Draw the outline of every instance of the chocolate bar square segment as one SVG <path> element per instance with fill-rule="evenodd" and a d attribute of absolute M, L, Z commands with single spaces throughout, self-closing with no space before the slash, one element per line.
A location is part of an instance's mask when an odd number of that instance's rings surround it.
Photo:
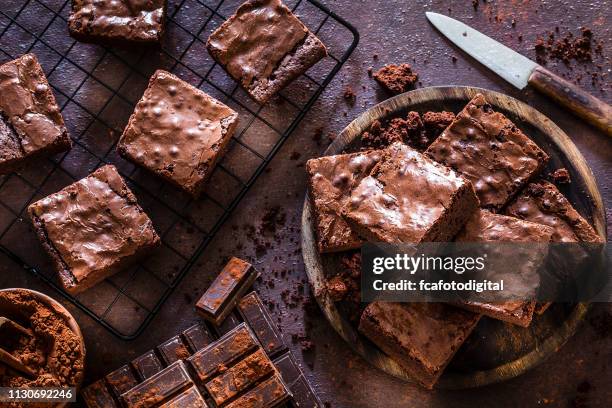
<path fill-rule="evenodd" d="M 262 348 L 249 355 L 211 380 L 206 385 L 206 389 L 214 400 L 216 404 L 220 406 L 224 404 L 266 376 L 275 371 L 274 366 Z"/>
<path fill-rule="evenodd" d="M 119 407 L 119 404 L 116 403 L 106 385 L 103 379 L 98 381 L 90 385 L 82 390 L 81 393 L 83 400 L 88 408 L 108 408 Z"/>
<path fill-rule="evenodd" d="M 126 407 L 131 407 L 146 408 L 156 406 L 171 400 L 172 398 L 183 390 L 193 385 L 193 381 L 189 375 L 183 361 L 177 361 L 152 377 L 151 377 L 135 387 L 124 393 L 121 397 Z"/>
<path fill-rule="evenodd" d="M 299 408 L 323 408 L 323 404 L 318 397 L 290 352 L 288 352 L 274 360 L 274 364 L 291 393 L 292 397 L 293 405 Z"/>
<path fill-rule="evenodd" d="M 195 197 L 199 196 L 216 163 L 224 153 L 238 123 L 238 115 L 230 108 L 172 74 L 158 69 L 151 78 L 143 96 L 138 103 L 118 144 L 117 149 L 120 155 L 166 180 Z"/>
<path fill-rule="evenodd" d="M 273 376 L 257 385 L 257 386 L 248 391 L 226 406 L 226 408 L 273 408 L 279 406 L 290 398 L 290 394 L 279 375 L 273 375 Z"/>
<path fill-rule="evenodd" d="M 335 252 L 358 248 L 363 241 L 358 235 L 341 216 L 341 209 L 350 199 L 350 191 L 357 186 L 362 179 L 370 174 L 371 170 L 381 157 L 381 151 L 375 150 L 374 151 L 326 156 L 309 160 L 306 164 L 309 181 L 309 193 L 315 220 L 319 252 Z"/>
<path fill-rule="evenodd" d="M 77 294 L 130 265 L 157 247 L 160 241 L 151 221 L 138 204 L 136 198 L 129 189 L 113 165 L 105 165 L 88 176 L 30 205 L 28 211 L 36 232 L 44 248 L 51 258 L 64 289 L 71 294 Z"/>
<path fill-rule="evenodd" d="M 550 242 L 553 232 L 552 228 L 545 225 L 522 220 L 517 218 L 492 213 L 486 210 L 480 210 L 473 215 L 456 238 L 456 242 L 507 242 L 538 243 L 545 244 Z M 464 303 L 461 306 L 477 313 L 481 313 L 490 317 L 526 327 L 531 323 L 535 306 L 535 301 L 520 299 L 493 303 L 472 301 Z M 509 287 L 534 287 L 533 297 L 535 297 L 539 281 L 538 269 L 544 262 L 548 253 L 548 247 L 534 246 L 534 250 L 526 253 L 524 257 L 513 261 L 512 270 L 516 272 L 516 276 L 503 276 Z M 506 262 L 503 253 L 499 257 L 488 253 L 489 263 L 494 263 L 498 259 L 502 262 Z M 498 275 L 506 269 L 492 265 L 488 267 Z M 519 280 L 518 285 L 512 285 L 513 278 Z"/>
<path fill-rule="evenodd" d="M 256 349 L 260 346 L 251 330 L 243 323 L 221 338 L 193 355 L 187 360 L 193 369 L 200 381 L 205 382 L 240 358 Z"/>
<path fill-rule="evenodd" d="M 363 178 L 359 184 L 352 190 L 350 199 L 342 209 L 342 214 L 354 230 L 371 241 L 396 243 L 400 242 L 413 243 L 436 241 L 449 241 L 461 228 L 474 211 L 478 208 L 478 201 L 471 183 L 452 171 L 402 143 L 396 142 L 383 151 L 381 159 L 368 177 Z"/>
<path fill-rule="evenodd" d="M 72 7 L 68 22 L 69 32 L 76 39 L 87 42 L 116 43 L 125 43 L 129 42 L 142 43 L 159 42 L 164 32 L 167 0 L 132 1 L 128 0 L 108 1 L 86 0 L 72 0 Z"/>
<path fill-rule="evenodd" d="M 263 348 L 270 357 L 288 349 L 278 329 L 271 316 L 259 297 L 256 292 L 251 292 L 242 298 L 238 304 L 238 308 L 242 316 L 256 335 Z"/>
<path fill-rule="evenodd" d="M 258 274 L 251 264 L 234 256 L 219 274 L 212 284 L 196 304 L 196 311 L 204 318 L 218 325 L 227 317 L 235 306 L 238 300 L 252 285 Z"/>
<path fill-rule="evenodd" d="M 215 330 L 218 336 L 222 336 L 229 332 L 239 325 L 241 321 L 235 311 L 232 311 L 220 324 L 215 326 Z"/>
<path fill-rule="evenodd" d="M 327 50 L 321 41 L 279 0 L 250 0 L 241 5 L 236 12 L 208 38 L 207 48 L 212 57 L 257 101 L 263 104 L 294 79 L 304 73 L 314 64 L 327 55 Z"/>
<path fill-rule="evenodd" d="M 21 57 L 0 66 L 0 175 L 9 173 L 24 164 L 30 163 L 42 156 L 47 156 L 71 149 L 71 141 L 64 123 L 61 113 L 43 70 L 34 54 L 26 54 Z"/>
<path fill-rule="evenodd" d="M 511 121 L 503 113 L 495 112 L 482 95 L 478 93 L 456 117 L 449 127 L 431 144 L 426 153 L 435 160 L 458 171 L 473 183 L 482 207 L 495 211 L 499 210 L 535 175 L 540 172 L 549 159 L 548 155 L 542 150 Z"/>
<path fill-rule="evenodd" d="M 210 344 L 214 341 L 214 339 L 208 329 L 202 324 L 197 324 L 187 329 L 183 332 L 183 336 L 190 349 L 192 353 L 196 352 Z"/>
<path fill-rule="evenodd" d="M 187 347 L 183 342 L 180 336 L 177 335 L 158 346 L 157 349 L 163 360 L 166 365 L 170 365 L 176 361 L 186 359 L 191 355 Z"/>
<path fill-rule="evenodd" d="M 153 350 L 151 350 L 137 358 L 132 361 L 131 364 L 141 380 L 145 380 L 156 374 L 161 371 L 164 367 L 159 359 Z"/>
<path fill-rule="evenodd" d="M 111 391 L 116 398 L 120 398 L 121 395 L 129 390 L 138 384 L 138 381 L 131 369 L 128 365 L 124 365 L 118 369 L 108 374 L 105 378 L 108 385 Z"/>
<path fill-rule="evenodd" d="M 168 402 L 161 405 L 160 408 L 208 408 L 209 406 L 201 394 L 198 390 L 196 386 L 192 386 L 181 393 Z"/>
<path fill-rule="evenodd" d="M 480 319 L 480 315 L 439 303 L 407 303 L 373 302 L 363 311 L 358 330 L 405 369 L 408 374 L 425 387 L 432 388 L 456 352 L 472 331 Z"/>

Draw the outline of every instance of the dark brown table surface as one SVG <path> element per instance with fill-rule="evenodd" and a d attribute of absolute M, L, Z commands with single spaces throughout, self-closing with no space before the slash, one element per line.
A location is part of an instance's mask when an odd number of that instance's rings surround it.
<path fill-rule="evenodd" d="M 122 342 L 67 303 L 83 329 L 87 345 L 87 382 L 96 379 L 163 341 L 198 320 L 193 308 L 195 299 L 206 289 L 229 255 L 253 260 L 264 275 L 271 278 L 274 272 L 287 271 L 286 275 L 279 274 L 274 285 L 257 284 L 261 297 L 277 304 L 274 312 L 285 336 L 323 400 L 335 407 L 548 406 L 604 407 L 612 405 L 612 304 L 596 304 L 577 334 L 554 355 L 540 366 L 513 380 L 477 389 L 458 391 L 427 391 L 391 377 L 377 370 L 353 353 L 333 330 L 316 306 L 308 307 L 281 294 L 288 289 L 295 291 L 306 278 L 299 247 L 301 210 L 306 187 L 304 161 L 320 154 L 328 143 L 327 133 L 337 133 L 361 112 L 387 97 L 367 74 L 368 67 L 378 68 L 386 63 L 410 62 L 419 74 L 419 87 L 442 85 L 472 85 L 500 91 L 525 101 L 555 121 L 574 141 L 590 165 L 598 181 L 605 202 L 608 219 L 612 219 L 612 140 L 533 91 L 519 92 L 453 47 L 428 24 L 423 13 L 430 10 L 454 16 L 532 58 L 536 57 L 533 46 L 537 38 L 558 27 L 561 34 L 571 31 L 578 35 L 581 26 L 591 27 L 595 39 L 604 41 L 603 57 L 597 57 L 606 73 L 612 68 L 610 64 L 612 8 L 608 1 L 556 1 L 544 2 L 515 0 L 483 3 L 475 11 L 471 1 L 365 1 L 335 0 L 324 3 L 356 26 L 361 33 L 361 41 L 356 51 L 284 146 L 230 219 L 144 333 L 136 341 Z M 596 70 L 593 64 L 569 64 L 549 62 L 548 67 L 573 79 L 583 76 L 580 85 L 607 102 L 611 102 L 609 76 L 592 85 L 588 72 Z M 264 214 L 275 206 L 287 217 L 277 228 L 276 234 L 264 234 L 262 239 L 271 246 L 256 253 L 256 244 L 244 234 L 243 225 L 259 225 Z M 27 287 L 53 294 L 37 280 L 4 257 L 0 257 L 0 287 Z M 357 93 L 356 103 L 351 107 L 342 96 L 348 85 Z M 304 337 L 314 344 L 305 352 L 299 341 L 292 342 L 295 335 Z M 320 126 L 324 131 L 323 141 L 318 145 L 312 137 Z"/>

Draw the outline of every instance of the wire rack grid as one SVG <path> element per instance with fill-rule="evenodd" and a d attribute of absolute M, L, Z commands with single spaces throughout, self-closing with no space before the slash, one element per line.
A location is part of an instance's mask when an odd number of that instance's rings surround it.
<path fill-rule="evenodd" d="M 71 150 L 9 175 L 0 176 L 0 250 L 43 281 L 115 335 L 126 340 L 134 339 L 142 332 L 209 243 L 264 169 L 353 51 L 359 39 L 358 32 L 348 23 L 316 0 L 289 0 L 285 2 L 328 47 L 329 55 L 289 85 L 271 102 L 260 106 L 210 58 L 205 47 L 207 38 L 243 1 L 185 0 L 169 1 L 165 35 L 160 48 L 121 49 L 77 42 L 68 35 L 67 28 L 71 0 L 34 0 L 14 1 L 0 0 L 0 64 L 29 52 L 36 54 L 52 86 L 74 144 Z M 25 214 L 29 204 L 70 184 L 107 163 L 114 164 L 137 196 L 140 204 L 151 218 L 162 239 L 162 247 L 153 257 L 108 279 L 76 297 L 67 293 L 58 285 L 50 263 L 37 241 Z M 145 90 L 150 75 L 157 69 L 168 70 L 239 112 L 240 123 L 223 158 L 214 170 L 202 197 L 196 200 L 121 158 L 115 153 L 115 145 L 135 105 Z"/>

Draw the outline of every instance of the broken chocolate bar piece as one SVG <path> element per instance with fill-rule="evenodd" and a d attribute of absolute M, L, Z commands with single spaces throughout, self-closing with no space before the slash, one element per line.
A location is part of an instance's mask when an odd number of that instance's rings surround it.
<path fill-rule="evenodd" d="M 187 329 L 183 332 L 183 336 L 191 351 L 194 353 L 205 347 L 214 341 L 213 337 L 205 326 L 201 324 L 197 324 Z"/>
<path fill-rule="evenodd" d="M 198 390 L 196 386 L 192 386 L 166 403 L 165 403 L 158 408 L 208 408 L 209 406 L 203 397 Z"/>
<path fill-rule="evenodd" d="M 275 371 L 273 364 L 269 358 L 262 349 L 258 349 L 210 381 L 205 386 L 209 393 L 217 405 L 222 405 L 224 404 L 269 374 Z"/>
<path fill-rule="evenodd" d="M 217 341 L 196 353 L 187 360 L 189 362 L 197 376 L 202 382 L 206 381 L 227 366 L 249 352 L 259 347 L 259 345 L 254 335 L 247 325 L 243 323 Z"/>
<path fill-rule="evenodd" d="M 226 408 L 272 408 L 278 406 L 289 399 L 290 394 L 279 375 L 273 375 L 273 376 L 261 383 L 226 406 Z"/>
<path fill-rule="evenodd" d="M 166 368 L 165 369 L 124 393 L 121 397 L 124 403 L 128 408 L 133 407 L 144 408 L 156 406 L 170 400 L 180 391 L 193 384 L 193 382 L 188 373 L 185 365 L 181 359 Z"/>
<path fill-rule="evenodd" d="M 138 375 L 141 380 L 145 380 L 156 374 L 162 370 L 163 366 L 161 362 L 153 350 L 151 350 L 137 358 L 131 362 L 132 367 L 134 368 Z"/>
<path fill-rule="evenodd" d="M 139 383 L 137 379 L 128 365 L 125 365 L 112 372 L 105 377 L 106 381 L 110 388 L 113 394 L 118 398 L 125 392 L 129 390 L 133 387 Z"/>
<path fill-rule="evenodd" d="M 274 361 L 274 365 L 280 373 L 283 380 L 292 394 L 292 400 L 294 405 L 299 408 L 322 408 L 323 405 L 290 352 L 287 352 Z"/>
<path fill-rule="evenodd" d="M 363 311 L 358 330 L 367 337 L 383 351 L 405 369 L 407 373 L 424 386 L 431 389 L 454 355 L 472 331 L 480 319 L 480 315 L 439 303 L 413 303 L 373 302 Z"/>
<path fill-rule="evenodd" d="M 157 349 L 166 365 L 170 365 L 176 361 L 185 359 L 189 357 L 190 353 L 186 346 L 183 342 L 179 335 L 177 335 L 157 347 Z"/>
<path fill-rule="evenodd" d="M 201 316 L 218 326 L 227 317 L 235 306 L 238 300 L 252 285 L 258 274 L 251 264 L 235 257 L 233 257 L 223 269 L 212 284 L 196 304 L 196 309 Z"/>
<path fill-rule="evenodd" d="M 254 332 L 268 355 L 272 356 L 287 349 L 287 347 L 276 325 L 273 321 L 271 316 L 259 297 L 256 292 L 252 292 L 244 296 L 241 300 L 238 305 L 239 310 L 242 316 Z"/>
<path fill-rule="evenodd" d="M 104 381 L 105 380 L 99 380 L 82 390 L 81 395 L 87 407 L 92 408 L 105 408 L 120 407 L 114 400 Z"/>

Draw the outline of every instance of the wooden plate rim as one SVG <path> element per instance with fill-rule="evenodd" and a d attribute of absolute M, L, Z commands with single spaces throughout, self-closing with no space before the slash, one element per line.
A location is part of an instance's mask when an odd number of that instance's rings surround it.
<path fill-rule="evenodd" d="M 568 136 L 553 122 L 540 112 L 515 98 L 493 91 L 481 88 L 460 86 L 443 86 L 417 89 L 388 99 L 363 112 L 344 129 L 322 155 L 338 154 L 357 137 L 369 128 L 372 122 L 392 115 L 396 112 L 406 110 L 415 103 L 422 103 L 453 98 L 468 101 L 478 93 L 482 93 L 493 106 L 505 105 L 504 109 L 509 109 L 522 120 L 539 129 L 573 164 L 583 179 L 585 187 L 593 202 L 593 223 L 598 234 L 606 240 L 606 222 L 605 207 L 594 176 L 582 155 Z M 392 375 L 408 382 L 415 382 L 396 362 L 370 343 L 364 340 L 350 324 L 341 316 L 334 303 L 324 290 L 324 276 L 321 257 L 315 245 L 316 241 L 311 214 L 311 204 L 307 193 L 302 214 L 302 252 L 308 278 L 319 306 L 334 329 L 355 351 L 376 367 Z M 562 326 L 535 349 L 515 360 L 489 370 L 483 370 L 470 373 L 445 373 L 437 383 L 436 388 L 445 389 L 458 389 L 482 386 L 510 379 L 522 374 L 540 363 L 560 348 L 576 331 L 589 309 L 589 304 L 577 304 Z M 522 116 L 521 111 L 528 113 L 529 118 Z"/>

